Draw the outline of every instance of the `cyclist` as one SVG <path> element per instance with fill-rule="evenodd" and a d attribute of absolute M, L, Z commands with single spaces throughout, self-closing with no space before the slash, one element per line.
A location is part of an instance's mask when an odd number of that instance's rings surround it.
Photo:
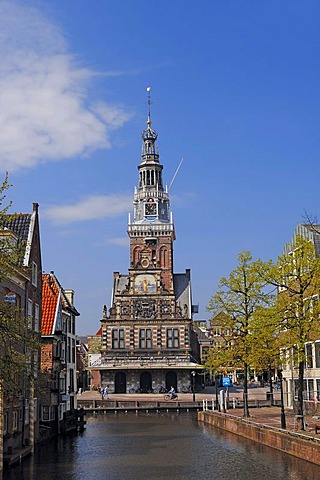
<path fill-rule="evenodd" d="M 172 385 L 170 389 L 168 392 L 170 395 L 171 393 L 171 399 L 173 400 L 177 398 L 177 395 L 174 387 Z"/>

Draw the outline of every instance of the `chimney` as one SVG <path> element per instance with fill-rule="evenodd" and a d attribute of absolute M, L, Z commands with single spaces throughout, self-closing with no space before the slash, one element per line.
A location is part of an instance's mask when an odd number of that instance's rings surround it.
<path fill-rule="evenodd" d="M 74 290 L 70 289 L 68 290 L 64 290 L 64 292 L 68 300 L 73 307 L 74 305 Z"/>

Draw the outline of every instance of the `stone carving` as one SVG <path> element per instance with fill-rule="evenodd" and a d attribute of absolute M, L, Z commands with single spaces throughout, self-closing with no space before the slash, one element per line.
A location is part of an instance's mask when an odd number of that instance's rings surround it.
<path fill-rule="evenodd" d="M 137 318 L 155 318 L 156 314 L 156 305 L 154 300 L 145 299 L 143 300 L 136 300 L 134 303 L 134 316 Z"/>

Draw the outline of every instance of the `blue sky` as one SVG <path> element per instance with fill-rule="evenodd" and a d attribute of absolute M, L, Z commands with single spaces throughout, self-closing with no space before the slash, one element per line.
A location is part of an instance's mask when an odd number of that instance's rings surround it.
<path fill-rule="evenodd" d="M 249 249 L 255 258 L 276 259 L 291 236 L 297 223 L 303 222 L 305 211 L 316 216 L 319 212 L 317 197 L 320 169 L 319 103 L 320 97 L 320 2 L 316 0 L 301 1 L 203 0 L 188 2 L 180 0 L 89 0 L 0 1 L 0 125 L 0 163 L 3 174 L 7 169 L 12 188 L 13 211 L 30 212 L 33 202 L 39 202 L 43 271 L 54 271 L 64 288 L 75 290 L 75 303 L 81 314 L 78 320 L 78 334 L 96 333 L 104 304 L 110 305 L 113 272 L 127 273 L 129 262 L 129 244 L 126 232 L 128 213 L 132 209 L 133 189 L 137 182 L 141 148 L 141 135 L 147 117 L 146 86 L 152 86 L 152 127 L 157 130 L 164 181 L 169 184 L 182 157 L 184 161 L 170 191 L 177 238 L 174 248 L 174 270 L 178 273 L 191 268 L 194 304 L 201 305 L 197 319 L 208 318 L 206 308 L 220 278 L 227 275 L 236 265 L 237 253 Z"/>

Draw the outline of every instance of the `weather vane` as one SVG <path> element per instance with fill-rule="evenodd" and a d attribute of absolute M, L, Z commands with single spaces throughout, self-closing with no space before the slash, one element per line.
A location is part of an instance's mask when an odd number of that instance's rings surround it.
<path fill-rule="evenodd" d="M 150 127 L 151 123 L 150 113 L 151 97 L 151 88 L 149 85 L 146 89 L 147 91 L 147 95 L 148 111 L 148 121 L 147 123 Z"/>

